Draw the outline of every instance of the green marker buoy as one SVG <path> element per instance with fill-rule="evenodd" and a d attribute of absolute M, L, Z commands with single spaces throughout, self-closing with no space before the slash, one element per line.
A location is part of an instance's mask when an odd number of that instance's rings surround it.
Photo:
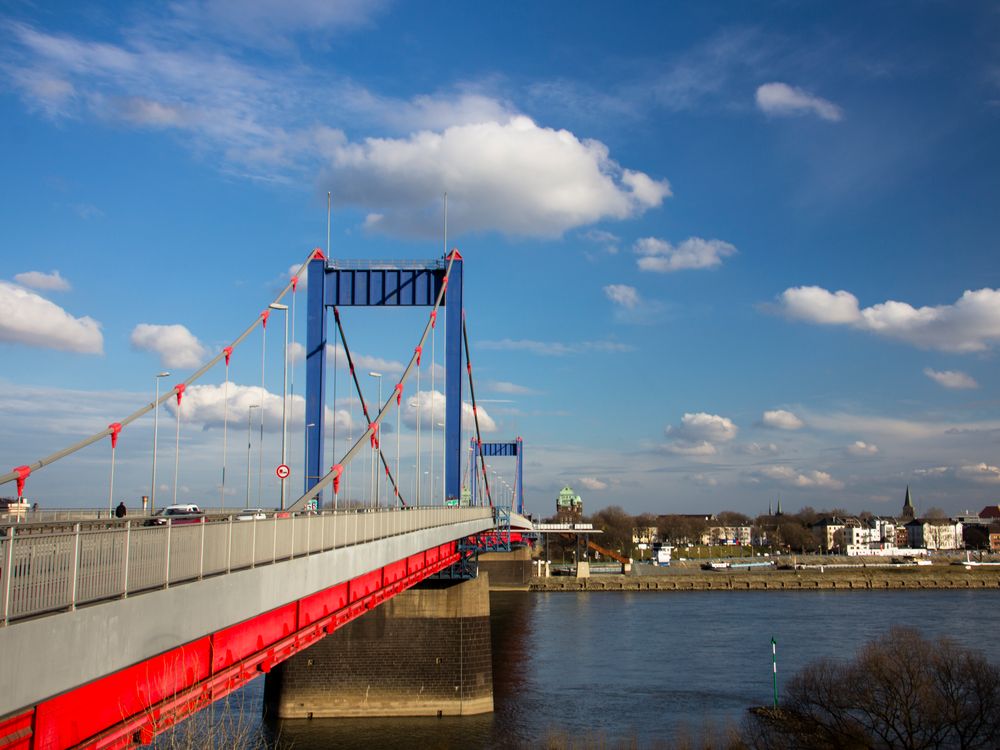
<path fill-rule="evenodd" d="M 776 710 L 778 707 L 777 669 L 776 666 L 776 641 L 774 637 L 771 638 L 772 654 L 772 671 L 773 693 L 773 706 Z"/>

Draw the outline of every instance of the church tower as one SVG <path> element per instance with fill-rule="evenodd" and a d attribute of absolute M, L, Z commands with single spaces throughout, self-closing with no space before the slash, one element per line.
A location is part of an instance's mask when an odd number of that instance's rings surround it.
<path fill-rule="evenodd" d="M 913 520 L 915 517 L 915 510 L 913 505 L 909 486 L 907 485 L 903 508 L 902 509 L 902 519 L 909 521 Z"/>

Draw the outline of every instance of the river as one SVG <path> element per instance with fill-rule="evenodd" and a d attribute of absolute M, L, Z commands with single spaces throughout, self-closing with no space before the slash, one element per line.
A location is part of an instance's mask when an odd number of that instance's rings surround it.
<path fill-rule="evenodd" d="M 948 636 L 963 645 L 981 650 L 992 661 L 1000 664 L 1000 641 L 993 637 L 1000 614 L 1000 591 L 808 592 L 689 592 L 495 593 L 491 596 L 493 641 L 495 713 L 477 717 L 390 719 L 324 719 L 265 722 L 262 729 L 269 741 L 298 750 L 387 747 L 464 748 L 536 747 L 550 740 L 614 746 L 622 742 L 642 747 L 667 746 L 680 736 L 703 737 L 742 720 L 748 706 L 768 704 L 772 697 L 771 638 L 776 638 L 779 682 L 819 657 L 850 658 L 860 644 L 883 634 L 894 624 L 914 626 L 927 636 Z M 264 681 L 258 679 L 243 689 L 237 701 L 252 713 L 260 710 Z"/>

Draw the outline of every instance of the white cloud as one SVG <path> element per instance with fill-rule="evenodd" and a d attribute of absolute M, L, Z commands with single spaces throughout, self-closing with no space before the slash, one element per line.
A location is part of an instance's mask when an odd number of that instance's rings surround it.
<path fill-rule="evenodd" d="M 186 425 L 201 425 L 204 429 L 221 428 L 225 420 L 232 427 L 245 426 L 251 406 L 264 408 L 264 431 L 271 433 L 280 432 L 282 427 L 282 399 L 280 394 L 275 394 L 256 386 L 245 386 L 230 382 L 228 386 L 228 408 L 227 403 L 227 389 L 225 384 L 190 385 L 184 392 L 181 405 L 182 423 Z M 337 430 L 360 429 L 349 411 L 344 409 L 333 410 L 325 406 L 325 429 L 333 430 L 335 413 Z M 289 396 L 287 412 L 289 427 L 301 431 L 304 425 L 305 403 L 304 396 Z M 165 404 L 168 411 L 176 414 L 176 399 L 171 398 Z M 251 416 L 252 425 L 259 425 L 260 413 L 255 407 Z"/>
<path fill-rule="evenodd" d="M 297 364 L 305 361 L 305 346 L 298 342 L 290 342 L 288 348 L 289 360 L 290 364 Z"/>
<path fill-rule="evenodd" d="M 609 255 L 615 255 L 619 253 L 619 246 L 620 238 L 616 235 L 604 230 L 594 229 L 590 229 L 580 235 L 582 238 L 588 241 L 602 246 L 605 253 Z"/>
<path fill-rule="evenodd" d="M 923 372 L 929 378 L 933 380 L 943 387 L 950 389 L 974 389 L 980 387 L 976 380 L 967 374 L 959 371 L 937 371 L 930 368 L 925 368 Z"/>
<path fill-rule="evenodd" d="M 878 454 L 879 450 L 877 446 L 863 441 L 858 440 L 847 446 L 846 450 L 849 455 L 859 457 L 870 456 Z"/>
<path fill-rule="evenodd" d="M 32 271 L 16 274 L 14 277 L 15 281 L 24 286 L 44 291 L 67 291 L 71 289 L 69 282 L 61 276 L 58 270 L 54 270 L 50 273 L 46 273 L 38 271 Z"/>
<path fill-rule="evenodd" d="M 690 456 L 708 456 L 717 454 L 717 450 L 716 446 L 707 440 L 694 441 L 676 440 L 662 446 L 663 451 L 677 455 Z"/>
<path fill-rule="evenodd" d="M 579 478 L 579 484 L 583 486 L 586 490 L 597 491 L 607 489 L 608 483 L 596 477 L 585 476 Z"/>
<path fill-rule="evenodd" d="M 0 341 L 36 347 L 90 354 L 101 354 L 103 350 L 103 339 L 100 329 L 100 323 L 89 317 L 75 318 L 57 305 L 35 293 L 10 282 L 0 281 Z"/>
<path fill-rule="evenodd" d="M 1000 340 L 1000 290 L 985 288 L 974 291 L 968 290 L 953 304 L 914 308 L 908 303 L 891 300 L 861 309 L 855 296 L 843 290 L 833 293 L 816 286 L 788 288 L 778 299 L 787 317 L 822 324 L 844 324 L 879 335 L 900 340 L 922 348 L 961 353 L 985 351 Z"/>
<path fill-rule="evenodd" d="M 666 273 L 682 270 L 714 268 L 722 264 L 723 259 L 737 253 L 736 247 L 731 244 L 717 239 L 706 240 L 696 237 L 687 238 L 676 247 L 667 241 L 652 237 L 639 239 L 635 244 L 635 251 L 641 256 L 637 262 L 639 270 Z"/>
<path fill-rule="evenodd" d="M 857 324 L 861 319 L 858 301 L 854 295 L 842 290 L 832 293 L 820 287 L 814 286 L 788 288 L 781 294 L 780 298 L 785 314 L 792 318 L 820 324 Z"/>
<path fill-rule="evenodd" d="M 415 395 L 404 396 L 404 407 L 402 417 L 403 423 L 412 429 L 416 429 L 418 413 L 418 405 L 421 426 L 421 430 L 428 430 L 433 426 L 436 431 L 440 429 L 436 425 L 444 421 L 445 414 L 446 398 L 442 392 L 436 390 L 432 391 L 422 391 Z M 481 432 L 486 433 L 495 432 L 497 428 L 496 423 L 483 406 L 477 403 L 477 414 Z M 463 431 L 474 431 L 476 426 L 473 410 L 471 404 L 463 401 L 461 422 Z"/>
<path fill-rule="evenodd" d="M 525 351 L 544 356 L 561 356 L 594 352 L 603 353 L 626 352 L 634 350 L 632 346 L 614 341 L 588 341 L 573 343 L 550 342 L 522 339 L 515 340 L 509 339 L 503 339 L 494 341 L 488 340 L 479 342 L 479 348 L 486 350 L 509 351 Z"/>
<path fill-rule="evenodd" d="M 786 465 L 773 465 L 759 468 L 758 473 L 763 476 L 790 486 L 802 488 L 811 488 L 816 487 L 830 489 L 843 489 L 844 483 L 835 479 L 828 473 L 816 470 L 808 470 L 801 473 Z"/>
<path fill-rule="evenodd" d="M 597 141 L 580 139 L 568 131 L 542 127 L 520 114 L 506 120 L 453 125 L 439 132 L 423 130 L 404 138 L 366 138 L 362 143 L 337 143 L 329 150 L 329 166 L 322 182 L 340 185 L 339 200 L 382 215 L 375 226 L 390 232 L 428 234 L 439 230 L 440 197 L 443 192 L 449 193 L 449 227 L 457 234 L 495 229 L 511 235 L 558 236 L 568 230 L 606 219 L 626 219 L 658 206 L 671 194 L 668 183 L 620 167 L 609 155 L 608 147 Z"/>
<path fill-rule="evenodd" d="M 775 410 L 764 411 L 762 418 L 762 424 L 767 427 L 784 430 L 798 430 L 804 426 L 803 421 L 793 413 L 789 411 L 779 409 Z"/>
<path fill-rule="evenodd" d="M 956 469 L 955 474 L 960 478 L 966 479 L 977 482 L 992 484 L 1000 483 L 1000 467 L 980 462 L 977 464 L 970 464 L 961 466 Z"/>
<path fill-rule="evenodd" d="M 604 294 L 610 301 L 624 308 L 631 310 L 636 308 L 641 302 L 640 296 L 636 288 L 623 284 L 614 284 L 603 287 Z"/>
<path fill-rule="evenodd" d="M 729 442 L 737 436 L 738 428 L 730 418 L 701 412 L 697 413 L 684 413 L 679 427 L 667 426 L 666 434 L 675 436 L 682 440 L 690 442 L 707 441 L 711 443 Z"/>
<path fill-rule="evenodd" d="M 809 114 L 813 114 L 828 121 L 838 121 L 844 118 L 841 108 L 827 100 L 809 93 L 799 88 L 780 82 L 773 82 L 759 86 L 756 92 L 756 103 L 759 109 L 769 115 L 785 116 Z"/>
<path fill-rule="evenodd" d="M 189 368 L 198 366 L 203 363 L 207 350 L 195 336 L 184 326 L 179 324 L 165 325 L 140 323 L 131 331 L 130 342 L 134 348 L 155 353 L 160 357 L 161 363 L 164 367 Z"/>
<path fill-rule="evenodd" d="M 758 456 L 773 456 L 778 455 L 780 451 L 778 447 L 775 443 L 762 443 L 752 442 L 739 448 L 740 451 L 749 455 Z"/>

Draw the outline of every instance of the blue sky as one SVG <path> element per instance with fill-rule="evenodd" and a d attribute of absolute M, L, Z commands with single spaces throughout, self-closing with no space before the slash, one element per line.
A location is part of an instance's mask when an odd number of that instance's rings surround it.
<path fill-rule="evenodd" d="M 0 375 L 0 470 L 30 462 L 129 413 L 151 398 L 154 374 L 165 367 L 177 383 L 253 321 L 312 247 L 326 245 L 326 191 L 333 193 L 332 252 L 340 258 L 432 258 L 441 255 L 442 193 L 449 193 L 449 239 L 466 261 L 466 302 L 479 396 L 496 440 L 524 436 L 528 509 L 549 513 L 561 485 L 574 485 L 591 509 L 615 503 L 635 512 L 765 511 L 769 502 L 894 513 L 909 483 L 918 506 L 956 511 L 996 503 L 1000 474 L 996 348 L 1000 340 L 1000 272 L 995 261 L 1000 192 L 1000 5 L 986 2 L 748 3 L 512 3 L 497 4 L 181 0 L 165 5 L 6 3 L 0 13 L 0 350 L 7 365 Z M 260 339 L 257 333 L 233 359 L 229 412 L 222 412 L 224 371 L 217 368 L 185 404 L 178 498 L 218 504 L 223 415 L 229 417 L 227 504 L 243 500 L 247 405 L 260 400 Z M 425 312 L 345 310 L 351 348 L 390 382 L 414 347 Z M 109 446 L 103 443 L 30 478 L 27 493 L 50 505 L 99 506 L 108 500 Z M 124 430 L 117 457 L 116 500 L 149 492 L 152 418 Z M 173 495 L 174 412 L 162 412 L 159 493 Z M 277 486 L 270 476 L 279 455 L 278 408 L 266 410 L 264 505 Z M 354 433 L 361 415 L 342 381 L 328 421 Z M 269 328 L 265 389 L 280 403 L 280 332 Z M 408 410 L 400 434 L 404 489 L 413 483 L 415 411 Z M 292 471 L 300 471 L 302 419 L 293 414 Z M 433 403 L 425 367 L 421 398 Z M 296 340 L 305 333 L 299 305 Z"/>

